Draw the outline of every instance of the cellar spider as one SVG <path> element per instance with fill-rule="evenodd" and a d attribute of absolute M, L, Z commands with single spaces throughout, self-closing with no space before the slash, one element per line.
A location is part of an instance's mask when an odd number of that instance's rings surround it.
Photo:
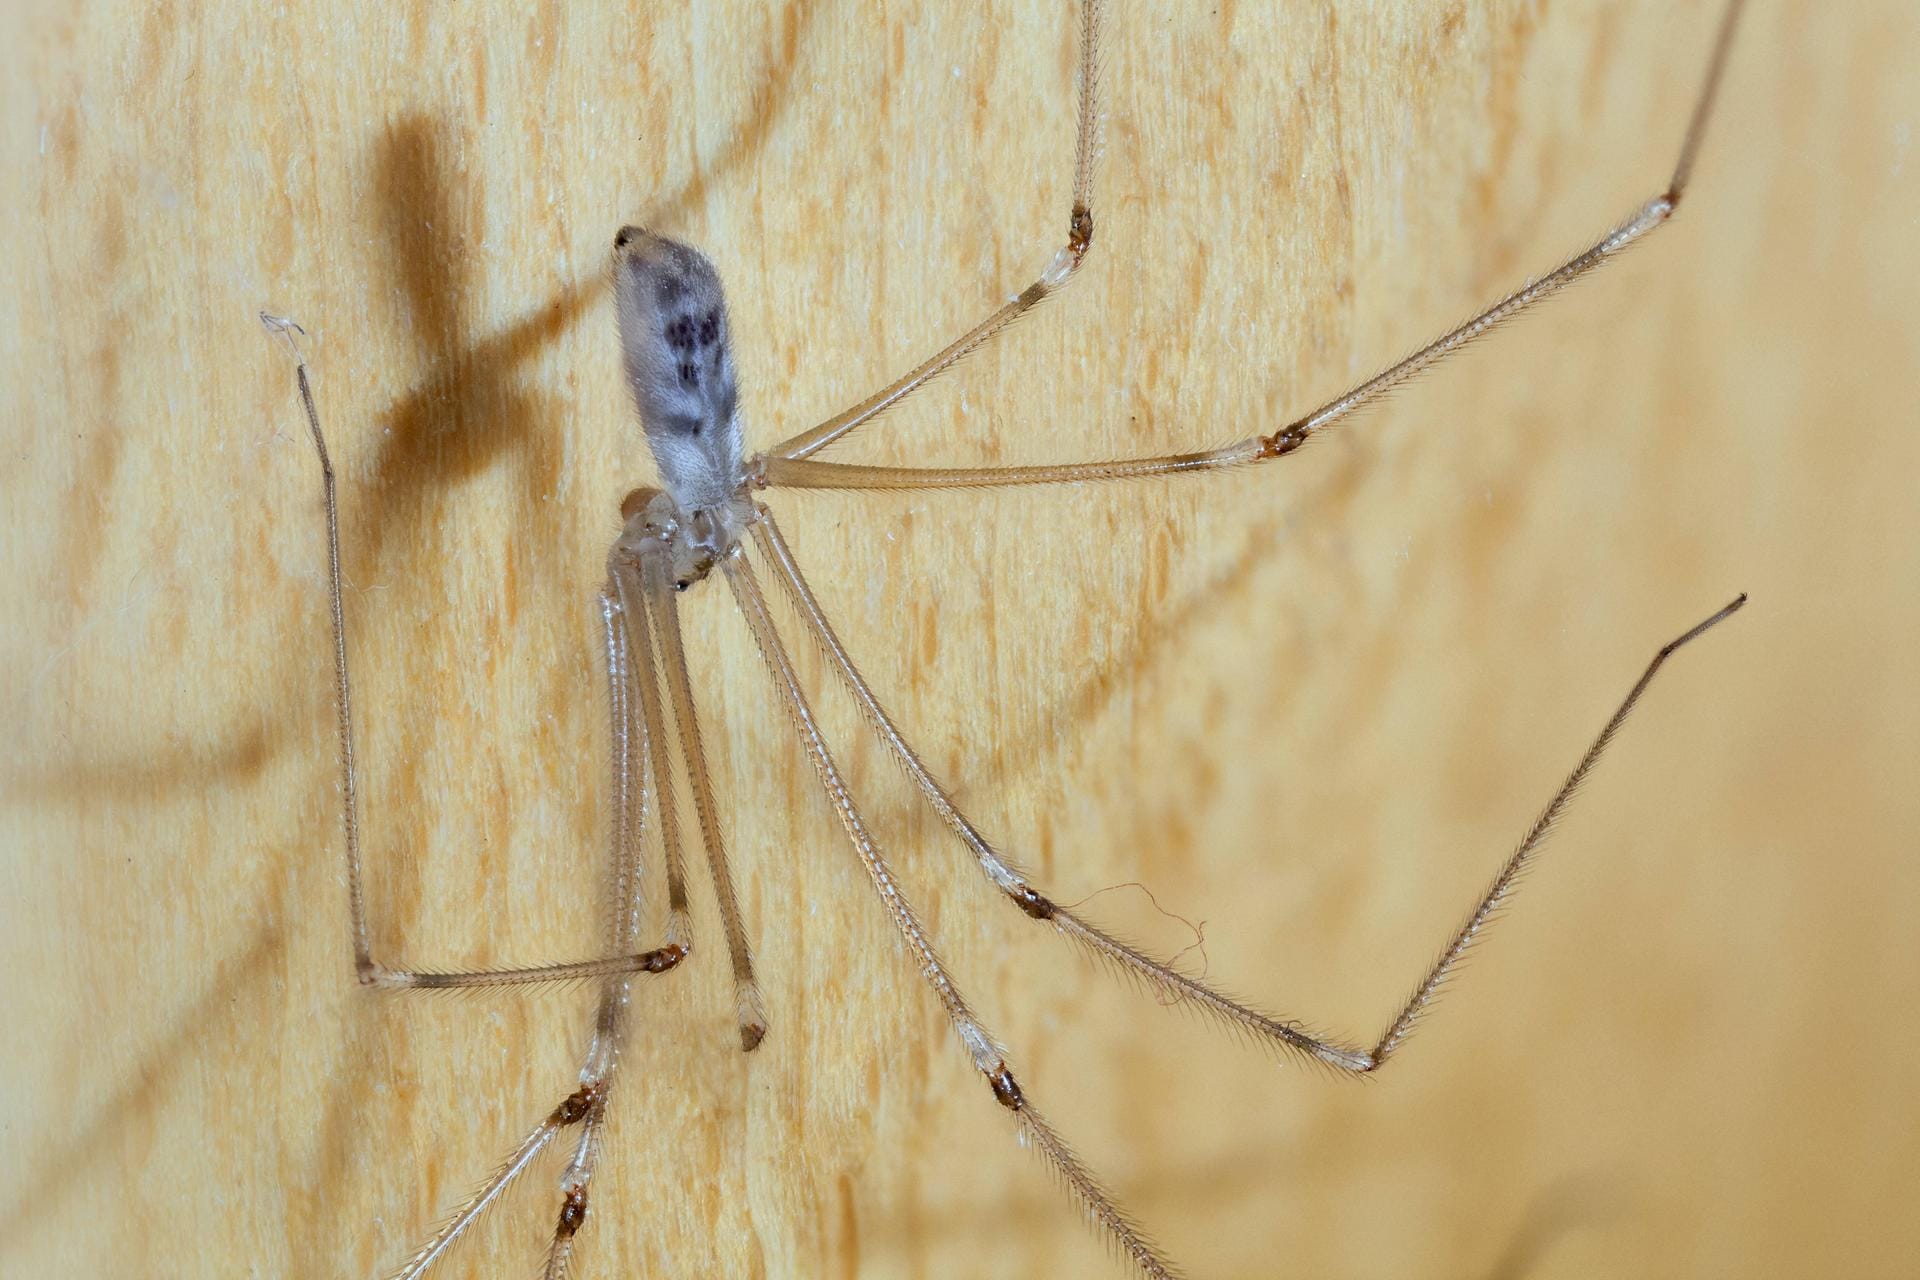
<path fill-rule="evenodd" d="M 1041 275 L 972 328 L 883 389 L 821 423 L 748 457 L 724 295 L 713 265 L 695 249 L 635 226 L 614 236 L 611 270 L 624 369 L 663 488 L 632 490 L 621 505 L 625 526 L 609 552 L 599 604 L 610 703 L 611 881 L 604 956 L 527 968 L 449 971 L 389 964 L 373 955 L 363 883 L 349 659 L 345 635 L 335 480 L 294 321 L 262 313 L 263 324 L 287 342 L 323 478 L 347 891 L 356 976 L 363 986 L 386 989 L 443 989 L 595 981 L 600 994 L 577 1086 L 531 1129 L 479 1191 L 455 1211 L 396 1274 L 409 1279 L 427 1273 L 547 1147 L 572 1134 L 544 1275 L 565 1277 L 587 1209 L 637 978 L 676 969 L 693 950 L 684 853 L 691 825 L 706 855 L 728 954 L 741 1049 L 756 1050 L 770 1028 L 725 850 L 723 825 L 701 738 L 677 597 L 719 572 L 752 634 L 785 714 L 882 905 L 987 1088 L 1119 1252 L 1145 1277 L 1174 1276 L 1174 1267 L 1043 1117 L 998 1041 L 972 1011 L 899 883 L 830 748 L 776 623 L 762 579 L 770 576 L 884 745 L 990 881 L 1018 910 L 1149 985 L 1166 1003 L 1186 1002 L 1281 1050 L 1344 1075 L 1366 1076 L 1388 1063 L 1500 907 L 1668 657 L 1744 605 L 1744 594 L 1661 646 L 1385 1028 L 1368 1043 L 1330 1039 L 1227 995 L 1189 972 L 1123 941 L 1037 887 L 957 806 L 888 714 L 823 611 L 761 491 L 783 488 L 908 490 L 996 487 L 1200 474 L 1287 458 L 1337 422 L 1610 260 L 1669 220 L 1687 188 L 1744 0 L 1725 5 L 1672 175 L 1664 188 L 1584 251 L 1409 356 L 1270 433 L 1196 453 L 1031 466 L 950 468 L 874 466 L 822 460 L 816 456 L 897 405 L 1068 285 L 1094 245 L 1101 0 L 1079 5 L 1075 155 L 1066 238 Z M 648 839 L 657 839 L 666 872 L 666 924 L 655 946 L 642 945 L 641 870 Z M 691 824 L 676 806 L 676 768 L 692 796 Z"/>

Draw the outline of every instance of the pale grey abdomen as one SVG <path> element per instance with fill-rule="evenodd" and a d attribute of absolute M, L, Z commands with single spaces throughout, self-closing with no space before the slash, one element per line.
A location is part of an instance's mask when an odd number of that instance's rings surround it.
<path fill-rule="evenodd" d="M 613 262 L 614 288 L 625 370 L 664 488 L 685 513 L 726 505 L 740 487 L 743 445 L 738 413 L 738 388 L 722 286 L 712 264 L 696 249 L 630 226 L 616 235 Z"/>

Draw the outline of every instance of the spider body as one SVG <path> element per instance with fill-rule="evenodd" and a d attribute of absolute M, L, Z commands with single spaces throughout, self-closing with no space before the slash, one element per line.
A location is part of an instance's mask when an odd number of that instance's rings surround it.
<path fill-rule="evenodd" d="M 746 488 L 738 377 L 731 346 L 724 291 L 711 261 L 691 247 L 634 227 L 623 227 L 615 236 L 612 265 L 613 287 L 624 368 L 644 433 L 665 493 L 622 504 L 630 528 L 617 547 L 638 553 L 636 538 L 654 538 L 671 548 L 675 586 L 683 590 L 709 573 L 716 559 L 734 548 L 751 514 Z"/>

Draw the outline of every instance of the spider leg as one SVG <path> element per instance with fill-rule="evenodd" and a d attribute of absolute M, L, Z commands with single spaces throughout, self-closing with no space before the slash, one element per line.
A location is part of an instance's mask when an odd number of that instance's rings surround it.
<path fill-rule="evenodd" d="M 778 446 L 749 463 L 757 487 L 865 489 L 982 488 L 1046 484 L 1211 471 L 1289 456 L 1329 426 L 1366 406 L 1598 268 L 1663 225 L 1673 216 L 1688 186 L 1721 81 L 1744 0 L 1729 0 L 1719 24 L 1701 91 L 1696 100 L 1676 163 L 1665 188 L 1582 252 L 1370 378 L 1345 391 L 1269 435 L 1256 436 L 1215 449 L 1150 457 L 1033 466 L 938 468 L 867 466 L 807 460 L 807 451 Z"/>
<path fill-rule="evenodd" d="M 457 1209 L 396 1275 L 396 1280 L 417 1280 L 453 1246 L 562 1130 L 578 1123 L 582 1129 L 573 1156 L 561 1178 L 562 1203 L 546 1263 L 547 1280 L 564 1280 L 572 1255 L 573 1239 L 586 1218 L 589 1185 L 597 1160 L 611 1089 L 627 1033 L 631 977 L 616 973 L 602 984 L 593 1036 L 583 1062 L 577 1088 L 511 1152 L 494 1176 Z M 655 740 L 638 708 L 632 634 L 612 587 L 600 596 L 610 715 L 611 853 L 612 899 L 607 922 L 608 946 L 616 952 L 633 949 L 639 933 L 640 885 L 645 829 L 652 794 L 667 789 L 651 746 Z M 679 960 L 687 952 L 672 942 L 658 951 Z"/>
<path fill-rule="evenodd" d="M 615 588 L 611 583 L 600 597 L 612 729 L 610 778 L 613 798 L 612 867 L 614 887 L 608 923 L 609 945 L 616 950 L 631 946 L 638 935 L 641 898 L 639 887 L 645 830 L 653 790 L 668 790 L 671 781 L 661 775 L 647 724 L 637 705 L 638 675 L 634 666 L 634 640 Z M 560 1180 L 562 1200 L 545 1264 L 544 1280 L 564 1280 L 571 1263 L 574 1240 L 587 1214 L 589 1185 L 597 1164 L 612 1085 L 627 1032 L 631 982 L 621 977 L 603 985 L 596 1013 L 594 1034 L 580 1073 L 581 1086 L 593 1090 L 573 1156 Z"/>
<path fill-rule="evenodd" d="M 770 513 L 762 506 L 753 527 L 754 537 L 811 633 L 858 703 L 873 729 L 937 813 L 972 853 L 990 880 L 1031 919 L 1051 924 L 1057 931 L 1173 1000 L 1189 1002 L 1258 1039 L 1348 1073 L 1367 1075 L 1384 1064 L 1437 994 L 1451 971 L 1481 935 L 1653 678 L 1670 654 L 1744 605 L 1744 595 L 1661 648 L 1530 829 L 1393 1020 L 1369 1049 L 1310 1033 L 1294 1020 L 1280 1018 L 1236 999 L 1117 938 L 1040 891 L 985 838 L 926 767 L 860 673 L 819 604 Z"/>
<path fill-rule="evenodd" d="M 600 1152 L 608 1104 L 620 1051 L 627 1037 L 631 979 L 623 977 L 612 980 L 604 986 L 597 1011 L 594 1036 L 581 1073 L 582 1085 L 574 1096 L 586 1095 L 586 1108 L 575 1152 L 560 1180 L 561 1203 L 543 1272 L 544 1280 L 565 1280 L 571 1263 L 574 1240 L 587 1215 L 590 1184 Z"/>
<path fill-rule="evenodd" d="M 296 362 L 297 385 L 322 473 L 328 565 L 340 782 L 350 924 L 357 977 L 363 986 L 385 989 L 438 989 L 570 982 L 624 973 L 661 972 L 679 961 L 669 947 L 641 953 L 530 967 L 447 970 L 391 967 L 373 956 L 363 883 L 349 655 L 345 631 L 336 479 L 320 422 L 307 365 L 293 338 L 304 331 L 293 321 L 262 312 L 260 318 L 269 332 L 284 338 Z"/>
<path fill-rule="evenodd" d="M 768 1022 L 752 968 L 752 959 L 730 873 L 715 800 L 701 742 L 671 580 L 663 549 L 635 552 L 618 545 L 609 557 L 609 576 L 628 628 L 641 712 L 651 742 L 667 743 L 667 709 L 662 703 L 659 683 L 665 682 L 681 759 L 689 784 L 727 940 L 736 993 L 736 1011 L 743 1049 L 751 1052 L 765 1036 Z M 670 784 L 658 787 L 659 824 L 667 855 L 672 938 L 690 939 L 690 920 L 685 889 L 680 821 Z M 655 757 L 663 779 L 670 776 L 670 767 Z"/>
<path fill-rule="evenodd" d="M 743 1049 L 750 1052 L 758 1046 L 767 1032 L 767 1017 L 753 970 L 753 963 L 729 866 L 710 775 L 704 755 L 679 618 L 679 593 L 671 588 L 664 553 L 651 557 L 643 576 L 660 644 L 659 659 L 672 704 L 674 720 L 722 920 L 736 992 L 736 1008 Z"/>
<path fill-rule="evenodd" d="M 878 392 L 821 423 L 774 446 L 768 456 L 781 459 L 804 459 L 866 424 L 986 344 L 1015 321 L 1064 287 L 1083 263 L 1093 240 L 1092 182 L 1098 147 L 1098 55 L 1104 0 L 1081 0 L 1079 7 L 1078 103 L 1072 201 L 1067 238 L 1047 268 L 1029 285 L 951 343 Z"/>
<path fill-rule="evenodd" d="M 402 1268 L 390 1274 L 390 1280 L 418 1280 L 451 1249 L 562 1130 L 583 1120 L 591 1109 L 592 1097 L 588 1086 L 582 1086 L 553 1109 L 509 1154 L 494 1175 L 445 1222 Z"/>
<path fill-rule="evenodd" d="M 1163 1280 L 1177 1274 L 1137 1224 L 1118 1205 L 1027 1098 L 1009 1066 L 1004 1053 L 972 1011 L 944 965 L 853 800 L 815 720 L 790 659 L 774 625 L 756 577 L 745 556 L 735 554 L 720 564 L 778 689 L 780 700 L 863 866 L 920 971 L 936 995 L 970 1058 L 1001 1105 L 1012 1111 L 1025 1137 L 1043 1154 L 1087 1212 L 1142 1276 Z"/>
<path fill-rule="evenodd" d="M 642 569 L 617 546 L 608 558 L 608 593 L 617 603 L 631 660 L 627 668 L 640 728 L 647 742 L 656 784 L 653 798 L 663 850 L 667 888 L 669 941 L 691 951 L 692 933 L 679 814 L 668 761 L 661 753 L 667 740 L 664 714 L 658 682 L 658 668 Z"/>

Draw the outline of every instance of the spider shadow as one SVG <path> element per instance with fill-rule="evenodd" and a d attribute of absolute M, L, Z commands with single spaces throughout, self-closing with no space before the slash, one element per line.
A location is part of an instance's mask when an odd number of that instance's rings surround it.
<path fill-rule="evenodd" d="M 1459 1280 L 1523 1280 L 1536 1273 L 1555 1246 L 1582 1231 L 1620 1219 L 1631 1179 L 1622 1172 L 1589 1168 L 1563 1173 L 1534 1190 L 1517 1220 L 1498 1241 L 1497 1251 L 1487 1264 L 1449 1273 Z M 853 1244 L 862 1257 L 922 1258 L 928 1246 L 993 1237 L 1037 1238 L 1055 1231 L 1068 1213 L 1056 1196 L 1024 1192 L 1005 1179 L 976 1183 L 999 1188 L 995 1194 L 942 1205 L 937 1216 L 917 1212 L 859 1228 Z M 1158 1163 L 1149 1169 L 1151 1184 L 1117 1188 L 1121 1202 L 1138 1209 L 1144 1221 L 1176 1221 L 1199 1205 L 1211 1212 L 1272 1206 L 1274 1196 L 1288 1194 L 1285 1187 L 1247 1174 L 1249 1169 L 1271 1169 L 1271 1147 L 1255 1143 L 1173 1167 Z M 1340 1120 L 1330 1114 L 1318 1118 L 1300 1134 L 1301 1149 L 1325 1153 L 1331 1160 L 1304 1160 L 1289 1166 L 1291 1183 L 1319 1183 L 1330 1177 L 1363 1186 L 1369 1173 L 1344 1141 Z M 1288 1251 L 1285 1234 L 1277 1232 L 1271 1246 L 1277 1255 Z"/>
<path fill-rule="evenodd" d="M 390 432 L 371 468 L 364 502 L 358 502 L 350 578 L 378 582 L 391 572 L 423 599 L 446 600 L 450 583 L 445 563 L 434 557 L 388 555 L 389 542 L 420 542 L 436 501 L 434 491 L 513 459 L 520 484 L 510 507 L 526 521 L 509 552 L 521 582 L 544 574 L 567 580 L 571 566 L 556 561 L 566 544 L 556 504 L 540 500 L 557 482 L 566 452 L 557 437 L 541 427 L 563 420 L 556 404 L 518 384 L 516 371 L 600 301 L 606 278 L 571 286 L 541 307 L 491 334 L 472 339 L 466 319 L 450 301 L 463 295 L 457 246 L 418 244 L 418 227 L 456 225 L 441 212 L 445 198 L 438 187 L 419 188 L 413 177 L 438 172 L 439 142 L 422 121 L 389 133 L 380 166 L 388 232 L 420 330 L 435 339 L 426 374 L 383 418 Z M 775 61 L 769 66 L 748 117 L 715 157 L 635 220 L 645 225 L 673 226 L 761 150 L 788 101 L 804 34 L 819 6 L 809 3 L 787 10 Z M 350 1074 L 336 1073 L 317 1126 L 321 1135 L 314 1212 L 304 1217 L 311 1230 L 295 1254 L 319 1267 L 343 1205 L 353 1200 L 344 1182 L 361 1142 Z M 432 812 L 434 797 L 419 772 L 403 765 L 382 774 L 383 806 L 397 812 Z M 344 1061 L 376 1047 L 360 1041 L 387 1035 L 391 1017 L 357 1020 L 345 1029 Z M 433 729 L 411 725 L 396 761 L 418 761 Z M 549 697 L 579 697 L 572 667 L 546 673 Z M 407 655 L 408 664 L 425 662 L 416 675 L 427 678 L 437 657 L 425 651 Z M 382 905 L 387 919 L 405 918 L 405 902 Z"/>
<path fill-rule="evenodd" d="M 542 304 L 490 331 L 463 305 L 472 280 L 464 244 L 432 229 L 461 226 L 462 208 L 479 196 L 455 185 L 447 127 L 421 114 L 391 124 L 375 145 L 373 195 L 380 209 L 386 276 L 398 282 L 405 330 L 419 336 L 413 385 L 377 417 L 383 443 L 364 470 L 349 456 L 343 470 L 358 481 L 346 492 L 345 569 L 349 582 L 405 581 L 410 597 L 443 600 L 451 577 L 440 560 L 419 550 L 441 528 L 457 539 L 456 515 L 443 510 L 441 491 L 506 464 L 514 474 L 515 573 L 566 574 L 571 566 L 556 563 L 561 521 L 541 495 L 550 492 L 567 455 L 554 427 L 566 420 L 565 403 L 526 384 L 524 368 L 602 300 L 604 277 L 568 285 Z M 117 797 L 138 805 L 197 801 L 217 781 L 257 782 L 284 749 L 307 750 L 314 741 L 300 689 L 311 684 L 313 653 L 287 653 L 277 687 L 227 731 L 161 746 L 129 746 L 123 739 L 71 742 L 66 756 L 0 779 L 0 795 L 37 808 L 94 806 Z M 0 1219 L 0 1246 L 12 1243 L 111 1143 L 100 1142 L 131 1109 L 164 1101 L 166 1082 L 183 1073 L 237 988 L 263 971 L 267 952 L 284 941 L 276 934 L 252 947 L 240 968 L 219 982 L 178 1030 L 144 1053 L 130 1087 L 49 1164 L 34 1163 L 32 1206 L 22 1197 Z M 783 9 L 773 51 L 749 110 L 723 144 L 677 187 L 660 195 L 633 220 L 652 225 L 674 226 L 762 152 L 791 99 L 791 86 L 819 6 L 809 2 Z M 337 1072 L 319 1117 L 319 1152 L 309 1209 L 293 1220 L 295 1265 L 320 1267 L 324 1244 L 337 1229 L 354 1155 L 365 1140 L 355 1131 L 351 1072 Z M 381 778 L 382 807 L 396 812 L 433 801 L 423 782 L 402 767 Z M 317 605 L 304 593 L 283 593 L 288 618 L 277 633 L 311 636 Z M 391 1025 L 383 1016 L 347 1030 L 342 1063 Z M 350 602 L 358 624 L 384 607 L 377 593 Z M 408 730 L 404 757 L 413 758 L 432 729 Z M 335 449 L 356 439 L 335 432 Z"/>
<path fill-rule="evenodd" d="M 257 929 L 248 945 L 219 969 L 196 999 L 173 1021 L 172 1029 L 138 1058 L 124 1082 L 88 1120 L 36 1159 L 20 1161 L 15 1167 L 28 1171 L 0 1214 L 0 1254 L 13 1247 L 34 1231 L 43 1230 L 60 1203 L 123 1149 L 116 1138 L 143 1123 L 149 1128 L 190 1075 L 192 1064 L 213 1075 L 200 1082 L 203 1098 L 227 1093 L 235 1087 L 203 1053 L 210 1038 L 234 1028 L 270 1024 L 276 1015 L 275 996 L 266 980 L 274 969 L 274 958 L 284 950 L 285 936 L 275 925 Z"/>
<path fill-rule="evenodd" d="M 1257 576 L 1298 528 L 1324 527 L 1364 480 L 1368 467 L 1359 451 L 1349 451 L 1326 469 L 1308 491 L 1296 495 L 1284 511 L 1264 517 L 1246 529 L 1232 555 L 1200 574 L 1188 576 L 1179 595 L 1135 630 L 1129 643 L 1117 646 L 1107 660 L 1091 668 L 1062 698 L 1048 706 L 1030 722 L 1007 735 L 986 762 L 983 774 L 995 792 L 1009 780 L 1055 759 L 1060 740 L 1085 736 L 1123 691 L 1136 688 L 1152 674 L 1169 669 L 1183 658 L 1184 640 L 1223 615 L 1252 589 Z"/>
<path fill-rule="evenodd" d="M 1230 555 L 1186 576 L 1176 593 L 1054 700 L 1039 704 L 1029 720 L 1004 726 L 986 757 L 943 779 L 957 804 L 990 833 L 1004 820 L 976 798 L 1001 795 L 1011 782 L 1058 764 L 1060 742 L 1085 737 L 1122 693 L 1178 665 L 1194 633 L 1222 618 L 1254 588 L 1259 572 L 1273 563 L 1294 532 L 1335 524 L 1333 514 L 1350 501 L 1371 471 L 1371 456 L 1363 448 L 1343 451 L 1283 509 L 1246 525 Z M 876 831 L 898 830 L 921 812 L 924 803 L 916 793 L 872 806 Z M 1046 874 L 1031 837 L 1019 833 L 1000 845 L 1014 860 Z M 1276 645 L 1284 638 L 1299 646 L 1311 628 L 1298 617 L 1305 605 L 1292 606 L 1289 625 L 1262 633 Z M 924 745 L 909 710 L 901 726 L 909 741 Z M 1061 881 L 1053 886 L 1068 895 L 1090 891 L 1090 887 Z M 926 859 L 909 851 L 919 842 L 901 841 L 907 864 Z M 849 636 L 855 662 L 863 662 L 860 636 Z M 1339 544 L 1302 553 L 1326 556 L 1339 555 Z M 884 703 L 898 702 L 883 688 L 876 690 Z M 1334 574 L 1335 582 L 1350 582 L 1352 575 Z M 813 678 L 830 681 L 832 675 L 817 673 Z M 1125 481 L 1114 490 L 1124 495 Z"/>
<path fill-rule="evenodd" d="M 1546 1184 L 1529 1200 L 1524 1216 L 1509 1235 L 1504 1249 L 1486 1273 L 1486 1280 L 1521 1280 L 1534 1273 L 1556 1244 L 1584 1228 L 1594 1227 L 1622 1216 L 1626 1177 L 1596 1169 L 1569 1172 Z"/>
<path fill-rule="evenodd" d="M 461 305 L 471 279 L 460 246 L 429 229 L 456 226 L 466 193 L 453 187 L 443 156 L 450 138 L 426 116 L 414 115 L 388 128 L 376 150 L 375 187 L 385 233 L 385 276 L 401 283 L 408 330 L 421 336 L 414 364 L 422 371 L 408 390 L 374 418 L 386 429 L 378 453 L 364 471 L 350 456 L 335 459 L 366 478 L 342 498 L 353 506 L 342 541 L 348 582 L 379 582 L 400 570 L 386 548 L 418 536 L 433 519 L 434 493 L 512 461 L 520 478 L 513 509 L 531 534 L 548 534 L 560 524 L 536 497 L 552 487 L 566 452 L 550 428 L 564 420 L 562 403 L 525 386 L 521 370 L 602 301 L 608 282 L 600 275 L 567 285 L 538 306 L 485 333 Z M 249 713 L 247 726 L 212 734 L 189 750 L 129 748 L 122 742 L 76 745 L 66 759 L 0 779 L 0 794 L 37 803 L 86 804 L 103 787 L 138 780 L 141 788 L 199 793 L 211 777 L 251 779 L 290 745 L 305 748 L 310 738 L 294 705 L 285 698 Z M 821 6 L 803 2 L 783 11 L 779 39 L 748 113 L 714 154 L 632 220 L 645 225 L 674 226 L 762 151 L 788 103 L 805 36 Z M 434 600 L 448 582 L 438 559 L 415 555 L 405 562 L 409 591 Z M 287 634 L 306 634 L 310 597 L 289 597 Z M 528 567 L 546 539 L 534 536 L 515 571 Z M 361 594 L 352 605 L 357 618 L 370 614 L 378 603 Z M 350 443 L 327 418 L 322 387 L 323 424 L 334 427 L 334 448 Z M 302 687 L 307 678 L 290 672 L 281 687 Z"/>

